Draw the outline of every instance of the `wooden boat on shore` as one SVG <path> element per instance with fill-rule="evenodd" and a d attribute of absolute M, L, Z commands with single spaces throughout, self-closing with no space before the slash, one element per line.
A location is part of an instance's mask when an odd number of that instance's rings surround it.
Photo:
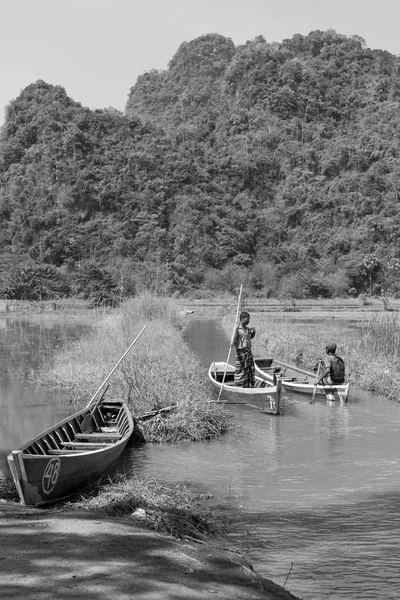
<path fill-rule="evenodd" d="M 272 384 L 276 380 L 281 380 L 283 388 L 289 391 L 304 394 L 313 395 L 314 391 L 314 384 L 316 377 L 316 373 L 302 369 L 274 359 L 268 358 L 255 358 L 254 361 L 257 376 Z M 338 385 L 317 385 L 315 395 L 316 398 L 332 401 L 337 400 L 344 402 L 348 401 L 350 387 L 350 383 Z"/>
<path fill-rule="evenodd" d="M 234 382 L 235 367 L 225 362 L 212 362 L 208 372 L 209 379 L 213 387 L 218 393 L 221 402 L 232 404 L 247 404 L 260 409 L 263 412 L 271 414 L 280 414 L 281 390 L 281 385 L 279 381 L 276 385 L 256 375 L 256 384 L 254 388 L 235 387 Z M 254 406 L 254 402 L 259 403 Z"/>
<path fill-rule="evenodd" d="M 8 462 L 20 499 L 21 504 L 37 506 L 54 503 L 94 484 L 105 474 L 118 459 L 128 442 L 134 427 L 133 418 L 125 400 L 117 399 L 91 403 L 86 407 L 47 429 L 17 450 L 11 452 L 8 457 Z"/>

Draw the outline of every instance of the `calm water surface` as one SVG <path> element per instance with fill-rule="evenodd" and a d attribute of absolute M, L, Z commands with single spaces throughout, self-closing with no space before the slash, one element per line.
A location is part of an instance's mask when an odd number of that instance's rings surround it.
<path fill-rule="evenodd" d="M 242 506 L 242 522 L 231 527 L 229 534 L 231 542 L 246 555 L 258 572 L 283 586 L 290 571 L 286 588 L 304 600 L 400 599 L 400 464 L 400 406 L 378 399 L 372 395 L 352 390 L 348 406 L 328 405 L 322 402 L 310 406 L 308 397 L 284 394 L 284 412 L 279 416 L 264 415 L 241 405 L 228 407 L 237 417 L 241 426 L 220 440 L 206 443 L 185 443 L 168 446 L 148 445 L 125 456 L 125 468 L 134 468 L 138 475 L 153 477 L 160 481 L 191 482 L 215 494 L 230 506 Z M 3 321 L 1 326 L 0 433 L 0 461 L 13 448 L 43 429 L 43 418 L 48 425 L 71 411 L 68 407 L 17 382 L 15 372 L 35 368 L 41 355 L 51 344 L 58 345 L 66 335 L 79 335 L 79 327 L 45 326 Z M 212 360 L 226 360 L 228 341 L 218 322 L 203 321 L 192 322 L 186 333 L 187 340 L 207 368 Z"/>
<path fill-rule="evenodd" d="M 242 426 L 219 441 L 201 444 L 182 444 L 167 447 L 147 446 L 135 458 L 136 470 L 159 479 L 175 481 L 191 481 L 216 494 L 232 504 L 243 507 L 243 522 L 230 528 L 230 540 L 241 550 L 260 573 L 282 585 L 290 573 L 286 588 L 303 600 L 400 599 L 400 425 L 400 406 L 378 399 L 372 395 L 353 390 L 348 406 L 320 402 L 310 406 L 308 397 L 285 394 L 283 415 L 276 417 L 261 414 L 243 406 L 229 406 L 239 419 Z M 217 322 L 196 321 L 187 330 L 187 340 L 207 368 L 213 360 L 227 360 L 228 341 Z"/>
<path fill-rule="evenodd" d="M 17 448 L 47 427 L 71 413 L 71 409 L 63 398 L 62 394 L 46 393 L 23 382 L 24 375 L 36 369 L 47 354 L 62 346 L 65 341 L 81 335 L 89 329 L 89 325 L 82 324 L 82 320 L 73 317 L 67 318 L 62 317 L 58 318 L 42 315 L 33 319 L 0 317 L 0 472 L 9 474 L 6 456 L 12 450 Z"/>

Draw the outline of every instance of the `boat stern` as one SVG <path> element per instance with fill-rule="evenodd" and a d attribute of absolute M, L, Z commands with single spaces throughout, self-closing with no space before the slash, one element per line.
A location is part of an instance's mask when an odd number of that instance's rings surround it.
<path fill-rule="evenodd" d="M 27 479 L 23 461 L 21 451 L 12 451 L 7 458 L 8 463 L 20 500 L 20 504 L 24 505 L 30 504 L 26 500 L 26 493 Z"/>

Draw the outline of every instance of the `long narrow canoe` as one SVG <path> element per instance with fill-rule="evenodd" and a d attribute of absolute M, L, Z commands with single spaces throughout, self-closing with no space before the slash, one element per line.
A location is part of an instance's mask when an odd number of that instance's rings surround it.
<path fill-rule="evenodd" d="M 132 415 L 125 401 L 119 399 L 104 401 L 90 405 L 59 422 L 29 441 L 19 449 L 11 452 L 8 457 L 8 462 L 19 496 L 21 504 L 39 506 L 54 503 L 94 484 L 106 473 L 117 460 L 128 442 L 134 427 Z"/>
<path fill-rule="evenodd" d="M 274 385 L 268 381 L 257 376 L 255 387 L 251 388 L 235 387 L 234 380 L 235 367 L 225 362 L 212 362 L 208 372 L 209 379 L 213 387 L 218 393 L 221 402 L 235 404 L 248 404 L 257 402 L 256 408 L 258 408 L 264 412 L 275 414 L 280 414 L 281 390 L 281 384 Z"/>
<path fill-rule="evenodd" d="M 255 358 L 254 361 L 257 376 L 272 384 L 276 380 L 282 380 L 282 388 L 293 392 L 312 395 L 314 390 L 314 385 L 316 374 L 310 371 L 296 367 L 274 359 L 268 358 Z M 321 399 L 333 401 L 338 400 L 344 402 L 348 402 L 350 387 L 350 383 L 339 385 L 317 385 L 315 396 Z"/>

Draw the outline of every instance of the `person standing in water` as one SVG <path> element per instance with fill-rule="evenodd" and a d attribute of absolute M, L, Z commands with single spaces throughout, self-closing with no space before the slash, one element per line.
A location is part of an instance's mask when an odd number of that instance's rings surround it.
<path fill-rule="evenodd" d="M 326 345 L 326 356 L 323 362 L 325 367 L 318 380 L 314 385 L 317 385 L 322 382 L 329 385 L 339 385 L 344 383 L 345 377 L 345 364 L 342 358 L 336 355 L 337 344 L 333 342 Z"/>
<path fill-rule="evenodd" d="M 231 347 L 235 347 L 236 353 L 235 371 L 234 380 L 235 386 L 247 388 L 255 387 L 255 370 L 254 361 L 252 353 L 252 345 L 251 341 L 255 336 L 256 332 L 254 328 L 248 327 L 250 319 L 250 315 L 247 311 L 240 312 L 239 323 L 234 332 L 232 340 Z"/>

